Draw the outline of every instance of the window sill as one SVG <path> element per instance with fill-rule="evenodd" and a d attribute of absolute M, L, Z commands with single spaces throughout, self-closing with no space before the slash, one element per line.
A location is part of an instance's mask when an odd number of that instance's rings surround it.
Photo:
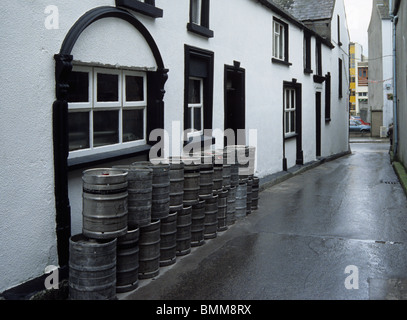
<path fill-rule="evenodd" d="M 314 75 L 313 79 L 315 83 L 316 82 L 317 83 L 321 83 L 325 82 L 326 78 L 323 76 L 318 75 Z"/>
<path fill-rule="evenodd" d="M 313 70 L 308 68 L 305 68 L 304 71 L 305 74 L 312 74 L 313 72 Z"/>
<path fill-rule="evenodd" d="M 135 11 L 153 18 L 162 18 L 163 16 L 163 10 L 154 6 L 154 5 L 149 4 L 136 0 L 116 0 L 116 5 L 117 7 L 121 7 Z"/>
<path fill-rule="evenodd" d="M 211 30 L 203 26 L 192 23 L 188 23 L 187 26 L 187 30 L 207 38 L 213 38 L 214 36 L 214 32 Z"/>
<path fill-rule="evenodd" d="M 203 149 L 203 148 L 211 145 L 216 143 L 215 138 L 210 136 L 200 135 L 202 136 L 194 136 L 188 137 L 188 140 L 184 142 L 184 148 L 187 144 L 188 145 L 192 148 L 199 148 Z M 199 139 L 196 138 L 198 137 Z M 199 147 L 198 145 L 199 143 Z"/>
<path fill-rule="evenodd" d="M 91 166 L 99 165 L 103 163 L 128 158 L 142 154 L 150 152 L 151 146 L 149 145 L 140 146 L 126 149 L 98 154 L 81 157 L 70 159 L 68 159 L 68 166 L 69 170 L 79 169 Z"/>
<path fill-rule="evenodd" d="M 291 134 L 287 134 L 284 136 L 284 140 L 290 140 L 298 137 L 298 134 L 297 133 L 293 133 Z"/>
<path fill-rule="evenodd" d="M 293 64 L 287 61 L 274 58 L 272 58 L 272 63 L 280 64 L 283 65 L 288 66 L 288 67 L 292 65 Z"/>

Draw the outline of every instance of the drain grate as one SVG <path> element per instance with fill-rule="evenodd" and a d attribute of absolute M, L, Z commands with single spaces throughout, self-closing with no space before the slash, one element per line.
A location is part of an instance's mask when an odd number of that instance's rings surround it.
<path fill-rule="evenodd" d="M 396 185 L 400 183 L 397 181 L 384 181 L 385 184 L 390 185 Z"/>

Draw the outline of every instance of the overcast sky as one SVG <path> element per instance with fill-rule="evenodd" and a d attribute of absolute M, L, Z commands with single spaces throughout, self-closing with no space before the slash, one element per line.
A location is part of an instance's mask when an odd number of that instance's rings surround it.
<path fill-rule="evenodd" d="M 372 4 L 373 0 L 344 0 L 350 37 L 352 42 L 357 42 L 363 46 L 363 51 L 364 55 L 368 56 L 368 36 L 367 32 L 370 21 L 372 9 Z"/>

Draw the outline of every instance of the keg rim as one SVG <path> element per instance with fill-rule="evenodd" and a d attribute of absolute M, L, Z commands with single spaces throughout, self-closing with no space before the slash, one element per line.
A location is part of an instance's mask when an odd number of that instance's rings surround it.
<path fill-rule="evenodd" d="M 128 173 L 126 170 L 110 168 L 96 168 L 92 169 L 88 169 L 82 172 L 82 180 L 87 183 L 94 184 L 104 184 L 106 183 L 106 179 L 110 178 L 114 182 L 118 180 L 117 182 L 123 182 L 127 177 Z"/>

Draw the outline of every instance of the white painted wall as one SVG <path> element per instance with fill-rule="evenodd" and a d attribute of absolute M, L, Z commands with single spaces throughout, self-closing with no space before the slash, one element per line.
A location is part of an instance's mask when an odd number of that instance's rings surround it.
<path fill-rule="evenodd" d="M 325 124 L 325 129 L 323 132 L 322 156 L 328 156 L 337 153 L 349 151 L 349 134 L 346 128 L 348 128 L 349 110 L 349 99 L 348 90 L 350 81 L 349 76 L 349 45 L 350 41 L 347 29 L 347 24 L 345 12 L 344 1 L 340 0 L 335 2 L 335 7 L 333 12 L 332 37 L 335 47 L 329 54 L 328 49 L 324 49 L 323 56 L 324 62 L 323 66 L 328 65 L 331 71 L 331 115 L 332 121 Z M 343 62 L 342 79 L 343 97 L 339 99 L 338 84 L 339 86 L 338 67 L 338 60 L 340 57 Z M 337 14 L 341 16 L 342 27 L 341 38 L 342 46 L 338 46 L 334 39 L 337 39 L 336 26 L 336 20 Z M 326 68 L 323 68 L 323 74 L 327 72 Z"/>
<path fill-rule="evenodd" d="M 393 101 L 388 99 L 387 95 L 393 93 L 393 64 L 392 60 L 393 50 L 393 31 L 392 24 L 391 20 L 382 20 L 382 33 L 383 37 L 382 39 L 383 43 L 382 47 L 383 49 L 383 56 L 382 60 L 383 66 L 383 79 L 382 85 L 384 93 L 383 94 L 383 126 L 388 128 L 391 123 L 393 123 Z"/>
<path fill-rule="evenodd" d="M 105 5 L 114 6 L 114 0 L 93 0 L 70 2 L 59 0 L 53 2 L 59 9 L 59 30 L 48 30 L 44 27 L 46 0 L 7 2 L 0 14 L 1 27 L 8 32 L 0 40 L 2 82 L 0 93 L 1 166 L 0 232 L 1 236 L 0 259 L 0 292 L 43 274 L 45 266 L 57 263 L 55 223 L 54 178 L 52 136 L 52 104 L 55 100 L 54 59 L 67 33 L 77 19 L 92 8 Z M 185 28 L 189 18 L 189 0 L 177 0 L 176 4 L 167 0 L 156 0 L 156 6 L 164 10 L 164 18 L 154 19 L 135 14 L 153 36 L 161 52 L 169 78 L 165 87 L 165 129 L 171 131 L 174 121 L 183 121 L 184 73 L 184 44 L 215 52 L 213 112 L 213 128 L 223 129 L 224 117 L 224 97 L 223 88 L 224 64 L 233 65 L 234 60 L 239 61 L 246 72 L 246 129 L 257 129 L 257 175 L 261 177 L 282 171 L 283 147 L 282 119 L 283 115 L 283 81 L 290 81 L 294 78 L 302 85 L 304 162 L 315 161 L 315 85 L 311 76 L 303 73 L 303 33 L 299 28 L 290 24 L 290 67 L 273 64 L 271 60 L 272 28 L 273 13 L 255 1 L 235 0 L 232 7 L 229 0 L 212 1 L 210 25 L 216 37 L 207 39 L 188 32 Z M 144 39 L 128 23 L 117 19 L 109 18 L 93 23 L 79 38 L 72 52 L 76 62 L 136 68 L 156 68 Z M 345 71 L 349 62 L 343 49 L 349 48 L 343 31 L 342 36 L 343 47 L 331 50 L 323 45 L 323 75 L 330 71 L 332 75 L 332 123 L 322 126 L 322 148 L 324 156 L 347 151 L 347 95 L 341 101 L 335 96 L 337 85 L 337 56 L 343 57 Z M 81 233 L 81 170 L 69 173 L 69 193 L 72 215 L 72 234 Z M 289 167 L 296 165 L 295 143 L 291 141 L 286 144 L 286 153 Z M 312 42 L 312 67 L 315 71 L 315 38 Z M 349 86 L 346 72 L 344 72 L 344 94 Z M 344 16 L 343 5 L 334 9 Z M 28 36 L 21 30 L 30 30 Z M 120 162 L 131 163 L 134 159 Z M 324 113 L 324 91 L 322 109 Z"/>

